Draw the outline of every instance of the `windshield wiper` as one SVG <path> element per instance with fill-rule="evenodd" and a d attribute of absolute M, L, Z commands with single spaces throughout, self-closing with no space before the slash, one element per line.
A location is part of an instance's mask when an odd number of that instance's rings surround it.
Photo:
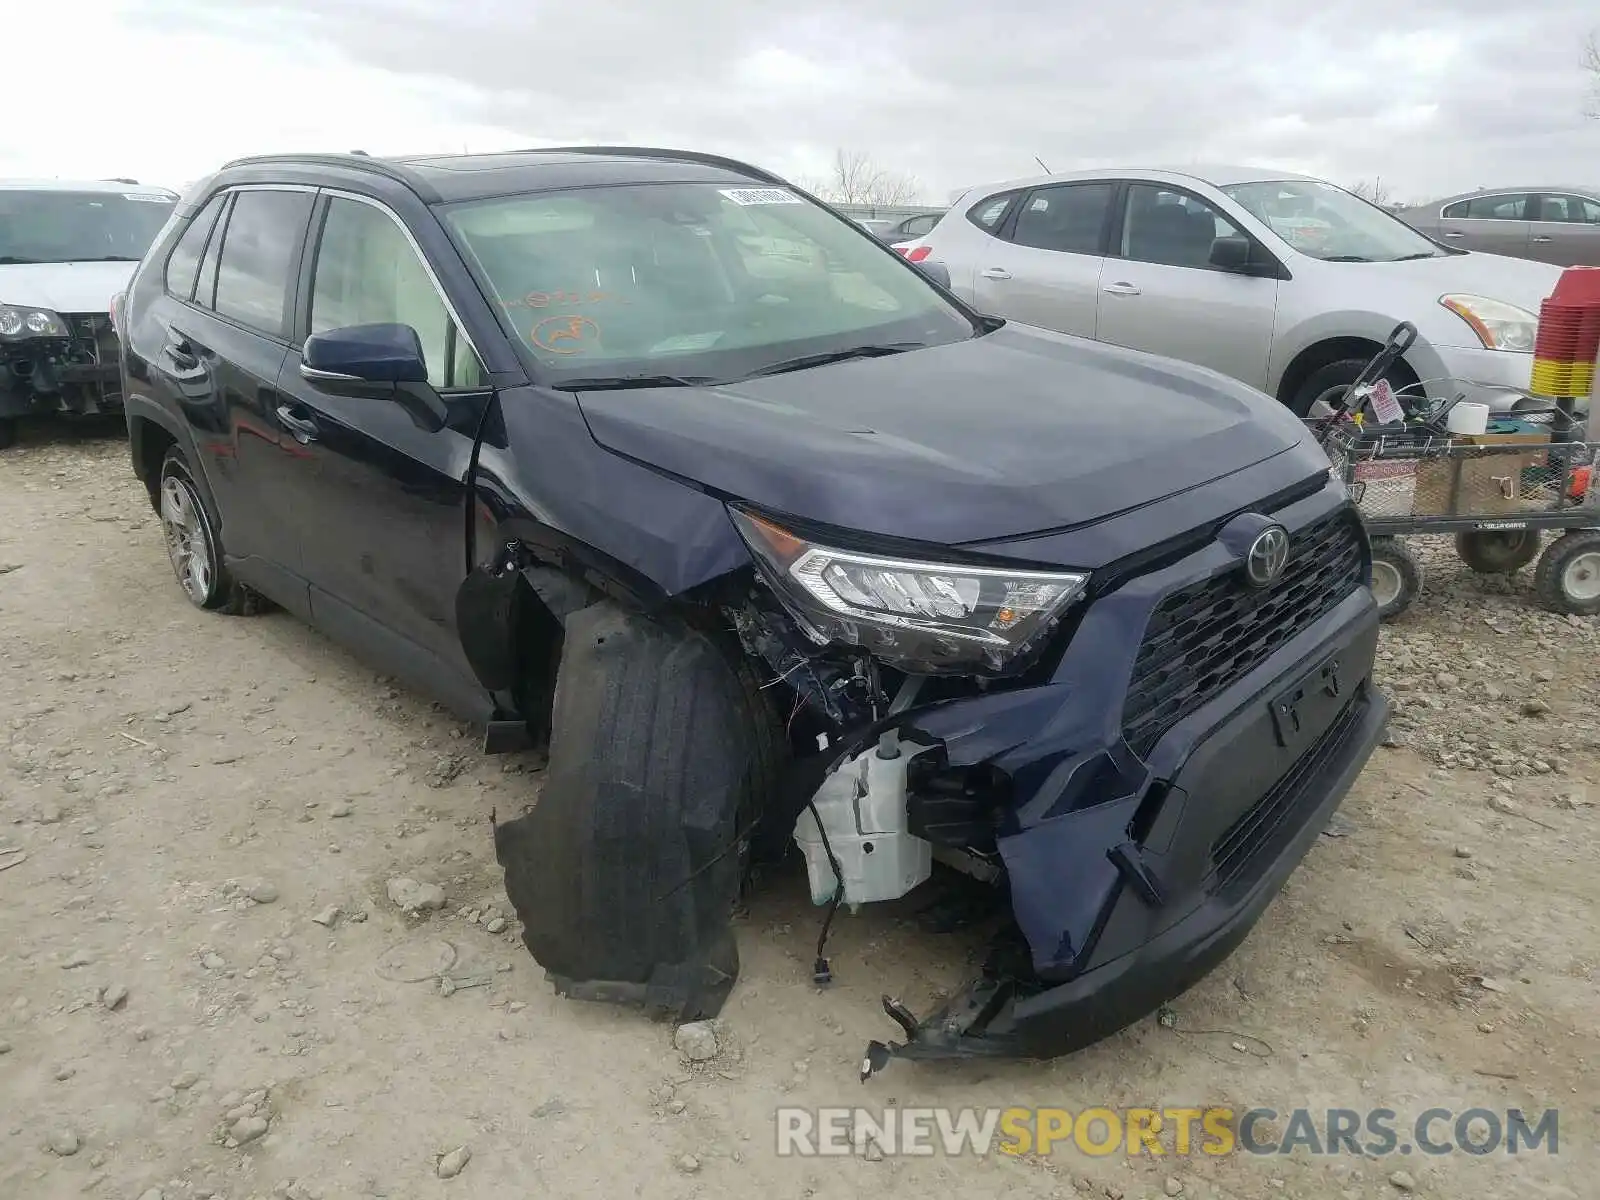
<path fill-rule="evenodd" d="M 1427 252 L 1420 252 L 1404 255 L 1391 260 L 1395 262 L 1410 261 L 1433 258 L 1442 256 L 1435 252 L 1429 251 Z"/>
<path fill-rule="evenodd" d="M 566 391 L 590 391 L 664 387 L 698 387 L 710 385 L 718 381 L 706 376 L 680 376 L 659 374 L 654 375 L 606 376 L 584 377 L 552 381 L 552 385 Z"/>
<path fill-rule="evenodd" d="M 14 256 L 6 255 L 0 257 L 0 265 L 37 265 L 39 261 L 34 259 Z"/>
<path fill-rule="evenodd" d="M 1330 262 L 1372 262 L 1372 258 L 1356 255 L 1337 255 L 1324 258 L 1323 261 Z"/>
<path fill-rule="evenodd" d="M 855 359 L 886 356 L 925 347 L 926 343 L 918 342 L 902 342 L 896 343 L 863 345 L 835 351 L 812 354 L 779 361 L 757 369 L 742 377 L 747 379 L 783 373 Z"/>
<path fill-rule="evenodd" d="M 74 261 L 111 262 L 137 262 L 141 260 L 137 257 L 121 255 L 110 255 L 98 257 L 75 260 Z"/>

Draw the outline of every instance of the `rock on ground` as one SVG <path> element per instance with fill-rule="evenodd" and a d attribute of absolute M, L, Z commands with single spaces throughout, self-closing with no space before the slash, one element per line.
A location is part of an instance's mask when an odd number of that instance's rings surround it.
<path fill-rule="evenodd" d="M 714 1027 L 708 1022 L 691 1022 L 678 1027 L 674 1034 L 674 1044 L 684 1058 L 692 1062 L 704 1062 L 716 1057 L 718 1050 L 717 1036 Z"/>

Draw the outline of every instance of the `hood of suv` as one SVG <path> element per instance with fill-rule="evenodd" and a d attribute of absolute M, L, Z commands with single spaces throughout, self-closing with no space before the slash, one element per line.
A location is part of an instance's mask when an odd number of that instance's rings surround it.
<path fill-rule="evenodd" d="M 1270 398 L 1212 372 L 1160 358 L 1024 327 L 1007 326 L 989 335 L 943 346 L 703 388 L 676 387 L 580 393 L 579 402 L 595 440 L 616 453 L 775 513 L 851 530 L 946 545 L 1008 537 L 1090 523 L 1192 489 L 1287 450 L 1304 439 L 1301 424 Z"/>
<path fill-rule="evenodd" d="M 1427 290 L 1429 302 L 1447 293 L 1465 293 L 1513 304 L 1537 314 L 1543 301 L 1552 293 L 1564 268 L 1534 261 L 1474 251 L 1462 254 L 1403 261 L 1356 264 L 1324 264 L 1349 273 L 1352 267 L 1359 269 L 1363 283 L 1378 287 L 1411 286 Z"/>
<path fill-rule="evenodd" d="M 138 263 L 118 261 L 114 262 L 79 262 L 0 265 L 0 302 L 49 309 L 59 313 L 106 313 L 113 295 L 127 286 Z"/>

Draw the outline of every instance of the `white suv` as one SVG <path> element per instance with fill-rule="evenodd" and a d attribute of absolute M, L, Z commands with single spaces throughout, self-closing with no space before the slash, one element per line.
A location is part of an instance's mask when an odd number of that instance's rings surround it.
<path fill-rule="evenodd" d="M 1298 414 L 1315 413 L 1344 390 L 1402 319 L 1417 326 L 1419 339 L 1390 375 L 1393 385 L 1416 384 L 1432 399 L 1465 396 L 1505 412 L 1530 383 L 1537 312 L 1562 272 L 1554 266 L 1442 246 L 1349 192 L 1310 177 L 1244 168 L 1088 172 L 1023 179 L 968 189 L 927 236 L 895 247 L 912 261 L 945 266 L 954 292 L 985 313 L 1210 367 L 1277 397 Z"/>
<path fill-rule="evenodd" d="M 42 412 L 95 413 L 120 409 L 117 339 L 108 313 L 112 297 L 126 287 L 136 265 L 175 210 L 177 195 L 170 190 L 114 180 L 92 182 L 0 181 L 0 448 L 13 441 L 18 418 Z"/>

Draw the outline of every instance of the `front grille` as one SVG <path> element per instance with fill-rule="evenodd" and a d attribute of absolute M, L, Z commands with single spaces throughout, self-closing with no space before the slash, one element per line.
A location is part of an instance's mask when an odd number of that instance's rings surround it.
<path fill-rule="evenodd" d="M 70 314 L 65 317 L 71 337 L 71 360 L 81 364 L 97 365 L 117 362 L 118 346 L 114 330 L 108 314 Z"/>
<path fill-rule="evenodd" d="M 1146 755 L 1167 730 L 1246 674 L 1346 598 L 1362 581 L 1360 537 L 1350 515 L 1340 512 L 1293 536 L 1290 557 L 1283 575 L 1268 589 L 1247 587 L 1237 569 L 1175 591 L 1164 598 L 1153 612 L 1137 657 L 1121 718 L 1124 737 L 1137 754 Z"/>
<path fill-rule="evenodd" d="M 1306 783 L 1317 776 L 1325 765 L 1341 752 L 1360 722 L 1363 706 L 1356 700 L 1351 700 L 1314 746 L 1255 805 L 1232 824 L 1211 846 L 1211 856 L 1216 873 L 1218 890 L 1223 890 L 1240 879 L 1251 882 L 1245 871 L 1257 853 L 1274 842 L 1291 837 L 1298 824 L 1292 819 L 1304 803 L 1320 799 L 1325 793 L 1319 789 L 1308 789 Z"/>

